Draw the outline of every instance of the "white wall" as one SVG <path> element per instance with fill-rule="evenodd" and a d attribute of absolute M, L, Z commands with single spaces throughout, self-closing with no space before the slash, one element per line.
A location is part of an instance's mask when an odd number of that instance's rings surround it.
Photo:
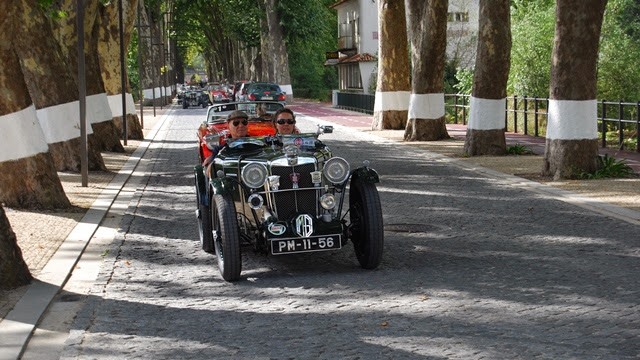
<path fill-rule="evenodd" d="M 369 89 L 371 78 L 372 73 L 375 68 L 376 62 L 361 62 L 360 61 L 359 66 L 362 82 L 363 90 L 364 94 L 369 93 Z"/>
<path fill-rule="evenodd" d="M 476 39 L 478 31 L 479 9 L 479 0 L 449 0 L 448 13 L 461 13 L 468 12 L 468 22 L 448 22 L 447 29 L 447 57 L 450 59 L 457 56 L 462 67 L 473 67 L 475 62 L 476 43 Z"/>
<path fill-rule="evenodd" d="M 378 20 L 377 3 L 370 0 L 359 0 L 359 5 L 360 19 L 359 23 L 360 29 L 360 46 L 358 50 L 359 53 L 369 53 L 373 55 L 377 55 L 378 47 Z"/>

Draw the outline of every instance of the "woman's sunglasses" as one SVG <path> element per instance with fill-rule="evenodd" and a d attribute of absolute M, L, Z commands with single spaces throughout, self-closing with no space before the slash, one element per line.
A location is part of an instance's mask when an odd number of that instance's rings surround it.
<path fill-rule="evenodd" d="M 241 120 L 233 120 L 232 122 L 233 126 L 237 126 L 241 123 L 246 126 L 248 123 L 249 122 L 245 119 Z"/>
<path fill-rule="evenodd" d="M 292 125 L 290 124 L 294 124 L 297 122 L 293 119 L 278 119 L 277 122 L 278 124 L 282 125 L 286 123 Z"/>

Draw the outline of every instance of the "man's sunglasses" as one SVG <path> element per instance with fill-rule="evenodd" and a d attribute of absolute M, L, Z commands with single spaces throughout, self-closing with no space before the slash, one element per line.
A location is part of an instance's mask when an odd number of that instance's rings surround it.
<path fill-rule="evenodd" d="M 282 125 L 286 123 L 292 125 L 290 124 L 294 124 L 297 122 L 293 119 L 278 119 L 277 122 L 278 124 Z"/>
<path fill-rule="evenodd" d="M 245 119 L 241 120 L 237 119 L 232 121 L 233 126 L 237 126 L 241 123 L 246 126 L 248 124 L 248 120 Z"/>

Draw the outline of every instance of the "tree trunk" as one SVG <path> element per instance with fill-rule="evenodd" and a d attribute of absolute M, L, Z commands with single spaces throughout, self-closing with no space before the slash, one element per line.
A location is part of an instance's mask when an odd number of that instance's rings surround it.
<path fill-rule="evenodd" d="M 98 19 L 98 51 L 100 68 L 106 92 L 108 97 L 115 126 L 118 130 L 119 134 L 123 134 L 122 92 L 125 92 L 126 109 L 127 139 L 143 139 L 144 135 L 140 123 L 136 114 L 131 91 L 128 84 L 128 80 L 125 73 L 125 80 L 124 89 L 122 88 L 121 77 L 120 44 L 119 25 L 118 2 L 111 2 L 111 4 L 100 8 Z M 123 0 L 124 46 L 125 52 L 128 47 L 136 18 L 137 0 Z"/>
<path fill-rule="evenodd" d="M 18 245 L 16 237 L 5 214 L 4 208 L 0 205 L 0 289 L 4 290 L 13 289 L 30 283 L 33 278 L 22 256 L 21 250 Z"/>
<path fill-rule="evenodd" d="M 36 0 L 21 0 L 16 2 L 20 7 L 16 31 L 20 32 L 20 45 L 14 47 L 19 58 L 25 80 L 37 111 L 37 115 L 45 134 L 54 163 L 58 171 L 80 171 L 81 153 L 80 123 L 79 118 L 78 88 L 71 69 L 78 70 L 63 55 L 59 45 L 53 36 L 51 25 Z M 106 170 L 101 154 L 94 141 L 89 136 L 88 157 L 88 164 L 90 170 Z"/>
<path fill-rule="evenodd" d="M 557 179 L 572 178 L 583 172 L 593 172 L 597 169 L 598 148 L 596 88 L 597 61 L 600 34 L 606 0 L 558 0 L 556 4 L 556 27 L 552 59 L 547 130 L 543 174 Z"/>
<path fill-rule="evenodd" d="M 272 69 L 274 72 L 272 75 L 273 81 L 280 86 L 282 90 L 286 92 L 287 102 L 293 102 L 293 93 L 289 69 L 287 46 L 282 25 L 280 23 L 280 16 L 277 7 L 277 0 L 264 0 L 267 18 L 267 23 L 269 32 L 270 42 L 273 51 L 267 54 L 263 53 L 263 59 L 269 59 L 266 61 L 271 62 Z"/>
<path fill-rule="evenodd" d="M 0 36 L 0 88 L 3 94 L 0 98 L 0 132 L 3 136 L 0 146 L 0 202 L 9 207 L 24 208 L 62 208 L 70 206 L 59 179 L 41 127 L 36 116 L 36 112 L 31 100 L 14 46 L 25 46 L 12 43 L 16 39 L 14 31 L 1 31 Z M 0 29 L 15 29 L 18 18 L 15 14 L 19 9 L 19 3 L 12 1 L 0 1 Z"/>
<path fill-rule="evenodd" d="M 152 50 L 152 42 L 158 41 L 156 39 L 152 41 L 151 34 L 151 25 L 156 33 L 155 24 L 152 24 L 147 11 L 143 5 L 140 14 L 140 22 L 141 28 L 140 33 L 142 38 L 138 38 L 139 51 L 141 56 L 142 66 L 141 72 L 139 76 L 140 85 L 143 90 L 143 96 L 144 100 L 143 105 L 148 106 L 160 106 L 161 102 L 159 78 L 155 73 L 158 72 L 154 61 L 155 54 Z"/>
<path fill-rule="evenodd" d="M 262 71 L 256 74 L 256 78 L 251 80 L 270 82 L 274 81 L 273 75 L 275 72 L 274 68 L 274 63 L 270 61 L 271 57 L 270 56 L 274 51 L 269 31 L 268 21 L 266 11 L 266 0 L 258 0 L 258 4 L 262 11 L 265 15 L 260 17 L 260 42 L 261 70 Z"/>
<path fill-rule="evenodd" d="M 404 0 L 378 0 L 378 29 L 379 39 L 377 85 L 372 126 L 372 130 L 393 129 L 401 129 L 405 128 L 407 121 L 411 85 L 410 80 L 410 71 L 405 14 Z"/>
<path fill-rule="evenodd" d="M 505 126 L 504 119 L 506 100 L 506 87 L 510 65 L 511 38 L 510 17 L 510 0 L 480 0 L 478 41 L 477 42 L 477 53 L 471 102 L 470 118 L 467 129 L 464 151 L 468 155 L 502 155 L 506 154 Z"/>
<path fill-rule="evenodd" d="M 97 41 L 94 32 L 98 10 L 102 5 L 98 2 L 85 2 L 84 13 L 84 38 L 86 99 L 86 118 L 94 132 L 89 137 L 90 146 L 98 151 L 105 151 L 124 152 L 124 148 L 120 142 L 118 132 L 112 121 L 112 116 L 100 71 L 97 56 Z M 78 64 L 77 49 L 77 0 L 62 0 L 52 5 L 56 10 L 65 12 L 67 16 L 53 19 L 52 26 L 54 36 L 57 40 L 64 57 L 69 60 L 69 68 L 74 79 L 78 84 L 78 77 L 77 68 Z"/>
<path fill-rule="evenodd" d="M 439 140 L 449 138 L 445 124 L 444 111 L 444 91 L 443 86 L 446 52 L 446 33 L 448 0 L 432 0 L 428 1 L 416 0 L 406 0 L 409 23 L 409 35 L 412 47 L 412 62 L 413 66 L 412 89 L 409 106 L 408 121 L 406 125 L 404 136 L 405 141 L 416 141 Z"/>

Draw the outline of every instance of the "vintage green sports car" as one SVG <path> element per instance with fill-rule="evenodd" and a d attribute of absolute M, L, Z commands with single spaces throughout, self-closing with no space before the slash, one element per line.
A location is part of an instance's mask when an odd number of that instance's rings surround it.
<path fill-rule="evenodd" d="M 195 181 L 198 207 L 196 211 L 202 248 L 209 253 L 215 253 L 222 277 L 227 281 L 239 281 L 241 272 L 241 246 L 252 246 L 255 250 L 272 255 L 284 255 L 311 252 L 338 250 L 344 247 L 351 241 L 361 267 L 368 269 L 376 268 L 382 260 L 384 234 L 380 200 L 376 186 L 379 181 L 378 173 L 369 167 L 367 162 L 353 171 L 345 159 L 333 156 L 330 149 L 317 138 L 322 133 L 332 132 L 332 127 L 319 125 L 317 133 L 232 139 L 218 154 L 210 167 L 195 166 Z"/>

